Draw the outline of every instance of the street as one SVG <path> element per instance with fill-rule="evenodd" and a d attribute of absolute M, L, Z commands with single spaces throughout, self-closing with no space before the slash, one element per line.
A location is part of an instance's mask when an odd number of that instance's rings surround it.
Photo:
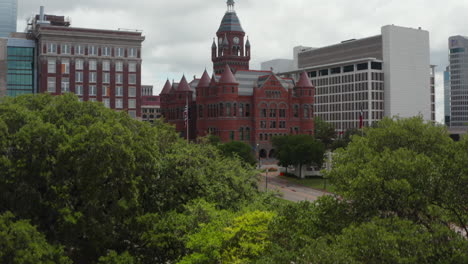
<path fill-rule="evenodd" d="M 268 190 L 275 190 L 282 194 L 282 198 L 286 200 L 294 202 L 305 201 L 313 201 L 317 200 L 321 196 L 326 195 L 330 195 L 329 193 L 307 187 L 289 182 L 286 180 L 278 178 L 278 172 L 269 172 L 267 179 L 267 186 Z M 267 173 L 262 173 L 259 185 L 261 190 L 265 190 L 266 185 L 265 182 L 265 174 Z"/>

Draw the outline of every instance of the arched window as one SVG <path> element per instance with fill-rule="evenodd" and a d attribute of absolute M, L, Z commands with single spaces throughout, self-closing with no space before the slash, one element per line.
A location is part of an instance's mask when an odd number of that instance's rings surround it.
<path fill-rule="evenodd" d="M 244 139 L 244 129 L 242 126 L 239 130 L 239 140 L 243 141 Z"/>
<path fill-rule="evenodd" d="M 227 117 L 231 116 L 231 103 L 226 103 L 226 116 L 229 116 Z"/>
<path fill-rule="evenodd" d="M 308 105 L 304 105 L 304 118 L 309 118 L 309 113 L 310 115 L 309 110 L 309 106 Z"/>
<path fill-rule="evenodd" d="M 244 113 L 244 104 L 242 103 L 240 103 L 239 108 L 239 116 L 242 117 L 243 117 Z"/>

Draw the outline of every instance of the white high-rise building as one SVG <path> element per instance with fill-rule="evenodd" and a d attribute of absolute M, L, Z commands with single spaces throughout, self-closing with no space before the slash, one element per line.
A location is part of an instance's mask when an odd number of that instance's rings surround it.
<path fill-rule="evenodd" d="M 424 30 L 400 27 L 391 25 L 382 27 L 380 35 L 359 39 L 351 39 L 338 44 L 314 49 L 299 53 L 298 58 L 298 70 L 281 73 L 282 76 L 297 79 L 300 73 L 306 71 L 316 88 L 315 99 L 315 115 L 328 122 L 332 123 L 338 131 L 343 131 L 361 126 L 359 120 L 362 112 L 365 127 L 369 126 L 386 116 L 410 117 L 420 115 L 426 120 L 435 120 L 434 69 L 430 64 L 429 32 Z"/>
<path fill-rule="evenodd" d="M 0 37 L 8 37 L 10 33 L 15 32 L 16 32 L 17 26 L 17 0 L 0 0 Z"/>

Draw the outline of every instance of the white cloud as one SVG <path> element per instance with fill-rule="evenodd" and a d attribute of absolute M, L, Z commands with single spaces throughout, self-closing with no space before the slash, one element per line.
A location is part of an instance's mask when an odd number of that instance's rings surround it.
<path fill-rule="evenodd" d="M 443 1 L 437 0 L 372 0 L 331 0 L 327 1 L 309 0 L 238 0 L 236 4 L 236 9 L 244 29 L 252 42 L 252 67 L 258 68 L 261 61 L 277 58 L 292 56 L 292 48 L 297 45 L 313 46 L 318 47 L 340 42 L 346 39 L 366 37 L 379 34 L 381 26 L 391 24 L 429 30 L 431 35 L 431 63 L 438 65 L 438 77 L 448 63 L 447 50 L 447 40 L 449 36 L 459 34 L 468 35 L 466 24 L 466 10 L 468 10 L 468 1 L 450 0 Z M 145 37 L 143 56 L 143 83 L 155 85 L 155 92 L 160 91 L 167 77 L 179 80 L 183 72 L 190 78 L 194 75 L 200 76 L 205 67 L 210 71 L 212 67 L 210 55 L 211 43 L 226 8 L 225 1 L 189 0 L 168 1 L 164 0 L 86 0 L 74 1 L 52 0 L 19 0 L 19 22 L 23 23 L 25 18 L 39 12 L 39 5 L 46 5 L 46 13 L 69 16 L 72 20 L 72 26 L 112 29 L 123 28 L 143 30 Z M 437 99 L 441 98 L 443 83 L 442 78 L 437 78 Z M 18 24 L 19 29 L 25 28 L 25 24 Z M 437 105 L 439 118 L 441 105 Z"/>

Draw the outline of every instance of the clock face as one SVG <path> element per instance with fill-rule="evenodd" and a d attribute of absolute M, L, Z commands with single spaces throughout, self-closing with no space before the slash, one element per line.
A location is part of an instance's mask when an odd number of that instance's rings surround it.
<path fill-rule="evenodd" d="M 239 38 L 238 37 L 234 37 L 234 39 L 233 40 L 235 44 L 239 44 Z"/>
<path fill-rule="evenodd" d="M 219 44 L 222 44 L 223 40 L 220 36 L 218 43 L 219 41 Z"/>

